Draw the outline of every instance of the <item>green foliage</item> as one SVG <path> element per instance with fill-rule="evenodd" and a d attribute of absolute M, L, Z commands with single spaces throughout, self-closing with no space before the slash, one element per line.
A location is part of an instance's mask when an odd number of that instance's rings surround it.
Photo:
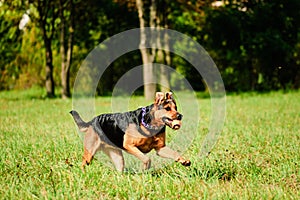
<path fill-rule="evenodd" d="M 265 90 L 285 88 L 292 84 L 297 88 L 296 80 L 299 76 L 299 65 L 296 64 L 292 53 L 300 50 L 295 45 L 299 40 L 298 33 L 299 31 L 300 15 L 298 11 L 300 7 L 299 1 L 284 1 L 278 0 L 270 2 L 260 1 L 252 5 L 249 1 L 243 4 L 230 4 L 224 7 L 208 10 L 206 19 L 207 23 L 205 30 L 208 36 L 206 42 L 207 45 L 213 53 L 213 57 L 221 71 L 228 90 L 247 90 L 252 89 Z"/>
<path fill-rule="evenodd" d="M 43 87 L 44 75 L 45 71 L 44 66 L 45 66 L 44 53 L 44 45 L 39 41 L 43 40 L 41 38 L 40 30 L 37 28 L 32 26 L 28 26 L 26 30 L 23 31 L 22 40 L 21 51 L 18 55 L 22 61 L 18 63 L 20 68 L 20 73 L 19 78 L 16 80 L 14 88 L 19 89 L 26 89 L 30 88 L 34 86 L 38 86 Z"/>
<path fill-rule="evenodd" d="M 210 1 L 158 1 L 158 5 L 162 5 L 168 27 L 188 35 L 199 42 L 209 53 L 219 68 L 228 91 L 268 90 L 279 89 L 292 89 L 300 87 L 300 45 L 299 38 L 300 16 L 299 12 L 300 4 L 298 0 L 276 0 L 272 1 L 229 1 L 221 7 L 213 7 Z M 44 85 L 45 79 L 45 50 L 42 35 L 42 30 L 38 28 L 39 17 L 36 8 L 36 1 L 0 1 L 0 53 L 1 57 L 0 64 L 0 90 L 18 88 L 28 88 L 34 85 Z M 74 38 L 74 47 L 70 80 L 71 87 L 76 77 L 76 73 L 80 65 L 90 51 L 101 42 L 113 35 L 129 29 L 138 27 L 139 23 L 134 1 L 103 0 L 99 1 L 74 1 L 74 8 L 73 15 L 75 23 Z M 141 63 L 140 52 L 136 51 L 130 55 L 122 56 L 109 67 L 99 86 L 97 93 L 101 95 L 110 93 L 117 80 L 127 71 Z M 177 56 L 172 55 L 172 66 L 186 77 L 196 90 L 205 90 L 204 84 L 199 84 L 201 78 L 194 68 Z M 55 31 L 52 42 L 54 71 L 54 78 L 56 85 L 60 86 L 61 60 L 59 51 L 60 41 L 59 37 L 61 20 L 58 16 L 54 22 Z M 29 8 L 31 20 L 26 29 L 22 32 L 17 28 L 22 15 Z M 65 9 L 63 14 L 66 18 L 70 17 L 70 10 Z M 64 2 L 64 6 L 69 4 L 69 0 Z M 50 33 L 53 29 L 48 27 Z M 51 21 L 49 16 L 46 21 Z M 58 7 L 54 7 L 56 12 Z"/>
<path fill-rule="evenodd" d="M 18 55 L 20 53 L 21 39 L 21 33 L 18 28 L 18 24 L 21 17 L 23 13 L 18 10 L 11 8 L 7 5 L 3 3 L 0 3 L 0 53 L 1 57 L 0 62 L 0 71 L 1 69 L 0 78 L 0 90 L 7 89 L 11 89 L 14 87 L 14 83 L 19 77 L 20 72 L 20 68 L 18 65 L 20 61 L 22 61 Z"/>
<path fill-rule="evenodd" d="M 0 161 L 0 199 L 129 199 L 258 199 L 298 199 L 300 190 L 299 167 L 300 160 L 299 151 L 299 114 L 300 106 L 299 102 L 300 92 L 287 93 L 277 92 L 266 94 L 245 93 L 240 95 L 227 96 L 227 114 L 226 122 L 217 144 L 207 158 L 199 158 L 198 154 L 201 148 L 202 140 L 208 130 L 209 124 L 211 99 L 198 99 L 201 106 L 201 119 L 197 135 L 193 143 L 184 155 L 192 160 L 192 166 L 186 168 L 176 163 L 154 171 L 137 174 L 131 173 L 119 173 L 96 159 L 83 174 L 80 168 L 82 156 L 82 142 L 77 132 L 73 121 L 68 113 L 72 108 L 72 100 L 38 98 L 46 92 L 37 88 L 27 91 L 6 91 L 0 93 Z M 110 108 L 110 99 L 106 97 L 96 98 L 97 113 L 109 112 Z M 143 98 L 132 97 L 130 108 L 136 108 L 136 105 L 145 105 Z M 189 121 L 183 120 L 183 126 L 188 127 L 192 126 Z"/>

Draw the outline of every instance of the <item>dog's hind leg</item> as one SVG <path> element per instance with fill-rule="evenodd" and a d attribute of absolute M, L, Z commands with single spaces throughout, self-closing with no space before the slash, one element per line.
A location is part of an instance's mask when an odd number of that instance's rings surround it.
<path fill-rule="evenodd" d="M 122 152 L 122 150 L 120 149 L 115 148 L 111 147 L 107 147 L 105 144 L 104 147 L 101 147 L 101 150 L 106 154 L 109 156 L 115 167 L 118 171 L 123 172 L 124 170 L 124 158 Z"/>
<path fill-rule="evenodd" d="M 84 151 L 82 164 L 82 168 L 84 171 L 84 167 L 86 164 L 90 164 L 95 154 L 98 150 L 100 146 L 101 142 L 101 141 L 98 135 L 91 126 L 87 129 L 85 136 L 84 137 Z"/>

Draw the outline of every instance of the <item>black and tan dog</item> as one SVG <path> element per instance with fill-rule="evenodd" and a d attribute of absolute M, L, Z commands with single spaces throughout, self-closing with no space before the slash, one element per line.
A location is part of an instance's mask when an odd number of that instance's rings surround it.
<path fill-rule="evenodd" d="M 111 159 L 117 170 L 122 171 L 124 170 L 124 159 L 122 154 L 122 150 L 135 156 L 143 162 L 144 169 L 149 169 L 151 162 L 150 158 L 144 155 L 154 149 L 156 150 L 157 155 L 166 158 L 170 158 L 186 166 L 190 166 L 190 161 L 183 158 L 180 154 L 166 146 L 166 135 L 165 131 L 166 125 L 175 130 L 178 130 L 181 126 L 182 115 L 177 110 L 176 103 L 171 92 L 165 94 L 161 92 L 157 92 L 154 104 L 136 110 L 123 113 L 103 114 L 96 117 L 89 122 L 84 122 L 76 111 L 72 111 L 70 112 L 81 132 L 85 132 L 84 141 L 84 152 L 82 165 L 83 169 L 85 165 L 90 163 L 93 157 L 98 150 L 104 151 Z"/>

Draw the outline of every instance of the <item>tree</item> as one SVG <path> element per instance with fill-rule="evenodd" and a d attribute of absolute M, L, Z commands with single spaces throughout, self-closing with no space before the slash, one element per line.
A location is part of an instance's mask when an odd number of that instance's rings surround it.
<path fill-rule="evenodd" d="M 229 1 L 217 1 L 222 3 L 217 5 L 214 0 L 174 1 L 150 0 L 129 0 L 125 1 L 117 0 L 84 1 L 80 0 L 16 0 L 10 1 L 0 0 L 0 53 L 3 57 L 0 61 L 0 89 L 26 88 L 36 85 L 46 85 L 47 96 L 54 96 L 54 82 L 62 85 L 62 97 L 70 96 L 70 85 L 75 79 L 76 71 L 90 50 L 107 38 L 113 35 L 140 25 L 141 29 L 141 36 L 140 51 L 130 52 L 114 61 L 107 71 L 108 76 L 102 77 L 96 94 L 109 94 L 115 84 L 124 73 L 142 62 L 146 65 L 143 74 L 145 83 L 151 83 L 145 86 L 145 96 L 151 99 L 157 87 L 155 77 L 159 78 L 162 85 L 167 86 L 163 90 L 168 90 L 169 81 L 175 82 L 174 78 L 165 72 L 165 67 L 158 68 L 154 67 L 153 62 L 163 63 L 169 66 L 173 65 L 191 84 L 195 90 L 203 90 L 205 86 L 200 84 L 201 77 L 189 63 L 175 54 L 169 54 L 169 36 L 159 28 L 170 28 L 190 36 L 201 44 L 213 58 L 221 73 L 227 90 L 236 91 L 281 89 L 288 88 L 299 88 L 300 82 L 300 72 L 299 68 L 300 58 L 300 23 L 300 0 L 249 1 L 245 0 Z M 29 10 L 30 22 L 23 32 L 17 28 L 22 15 Z M 145 27 L 152 27 L 154 35 L 145 31 Z M 46 78 L 42 75 L 46 70 Z M 146 49 L 151 44 L 152 49 Z M 38 48 L 42 52 L 36 52 Z M 193 52 L 192 48 L 187 50 Z"/>
<path fill-rule="evenodd" d="M 1 57 L 0 62 L 0 90 L 7 89 L 13 89 L 15 80 L 18 78 L 20 69 L 16 62 L 16 58 L 18 58 L 18 54 L 20 53 L 20 49 L 22 41 L 21 33 L 17 26 L 23 13 L 19 9 L 19 2 L 13 2 L 0 1 L 0 53 Z"/>
<path fill-rule="evenodd" d="M 53 77 L 53 60 L 52 43 L 54 36 L 56 27 L 55 24 L 55 20 L 57 19 L 58 15 L 58 10 L 56 9 L 57 1 L 45 0 L 37 0 L 33 2 L 37 9 L 39 15 L 37 20 L 39 27 L 42 31 L 42 35 L 44 43 L 45 48 L 46 70 L 46 76 L 45 83 L 47 95 L 47 97 L 54 97 L 55 95 L 55 85 Z"/>
<path fill-rule="evenodd" d="M 146 44 L 150 38 L 151 41 L 151 36 L 147 35 L 145 28 L 149 25 L 153 27 L 154 27 L 154 21 L 156 13 L 156 9 L 154 0 L 151 0 L 150 9 L 150 19 L 148 23 L 145 19 L 145 6 L 143 0 L 136 0 L 136 5 L 137 7 L 140 24 L 140 44 L 139 46 L 142 57 L 143 64 L 144 64 L 143 68 L 144 88 L 144 94 L 146 99 L 148 100 L 152 99 L 156 89 L 154 72 L 153 63 L 155 57 L 153 48 L 149 49 L 146 48 Z"/>
<path fill-rule="evenodd" d="M 140 50 L 144 66 L 143 67 L 144 89 L 145 99 L 151 99 L 156 90 L 156 80 L 153 62 L 156 61 L 166 64 L 169 66 L 171 65 L 171 56 L 169 50 L 169 40 L 167 31 L 160 32 L 161 28 L 168 28 L 167 18 L 168 16 L 168 12 L 166 12 L 167 7 L 167 3 L 163 1 L 156 0 L 144 1 L 140 0 L 136 0 L 136 5 L 137 7 L 140 25 Z M 159 70 L 161 87 L 161 91 L 170 91 L 169 76 L 168 72 L 164 66 L 161 66 Z M 146 49 L 146 44 L 154 44 L 155 48 Z M 151 27 L 150 32 L 146 32 L 144 28 L 148 26 Z M 149 10 L 149 14 L 145 11 Z M 165 48 L 165 51 L 161 50 Z"/>
<path fill-rule="evenodd" d="M 296 82 L 299 71 L 294 57 L 297 53 L 296 45 L 299 37 L 299 22 L 300 17 L 299 12 L 300 3 L 296 0 L 284 1 L 278 0 L 272 1 L 241 1 L 229 2 L 220 7 L 207 9 L 205 26 L 204 30 L 207 35 L 205 43 L 212 53 L 214 59 L 221 70 L 222 74 L 227 90 L 239 90 L 243 91 L 250 90 L 263 90 L 282 89 L 293 86 Z"/>
<path fill-rule="evenodd" d="M 60 44 L 61 66 L 61 76 L 62 94 L 62 98 L 66 98 L 70 97 L 70 85 L 69 80 L 71 63 L 72 59 L 73 48 L 74 28 L 74 15 L 73 0 L 66 1 L 60 0 L 59 14 L 60 22 Z M 65 14 L 65 11 L 69 11 L 69 13 Z"/>
<path fill-rule="evenodd" d="M 167 1 L 156 1 L 157 5 L 156 24 L 156 30 L 159 34 L 156 39 L 157 52 L 156 61 L 166 64 L 167 66 L 171 66 L 171 57 L 169 45 L 169 38 L 168 31 L 163 31 L 163 33 L 161 33 L 160 29 L 161 27 L 167 29 L 169 28 L 168 19 L 169 12 L 167 3 L 169 2 Z M 159 70 L 160 71 L 159 75 L 161 85 L 160 90 L 160 91 L 165 92 L 170 91 L 170 83 L 169 79 L 170 79 L 169 71 L 162 65 Z"/>

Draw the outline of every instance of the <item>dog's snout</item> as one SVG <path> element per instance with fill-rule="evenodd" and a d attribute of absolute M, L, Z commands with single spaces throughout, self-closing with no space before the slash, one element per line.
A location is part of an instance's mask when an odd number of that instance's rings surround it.
<path fill-rule="evenodd" d="M 182 120 L 183 115 L 179 113 L 177 115 L 177 120 Z"/>

